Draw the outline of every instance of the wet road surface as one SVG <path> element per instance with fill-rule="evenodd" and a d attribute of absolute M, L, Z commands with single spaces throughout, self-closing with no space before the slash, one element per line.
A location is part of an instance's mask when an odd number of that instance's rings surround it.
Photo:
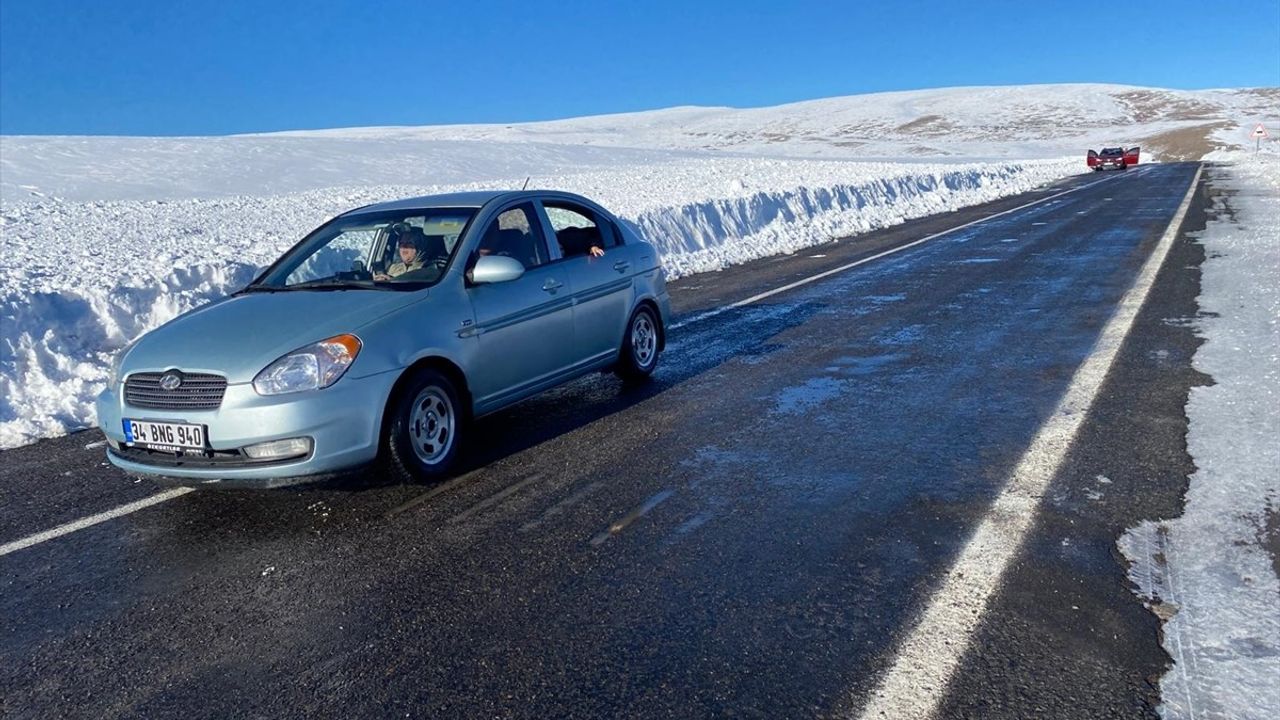
<path fill-rule="evenodd" d="M 809 717 L 854 714 L 1060 396 L 1183 199 L 1197 167 L 1161 164 L 1103 178 L 1083 176 L 1048 189 L 672 284 L 675 328 L 653 382 L 630 390 L 608 375 L 586 378 L 476 423 L 477 442 L 459 478 L 434 487 L 391 486 L 370 475 L 343 484 L 268 492 L 200 491 L 0 557 L 0 707 L 6 717 L 406 716 L 411 717 Z M 1163 270 L 1028 538 L 982 621 L 941 708 L 943 717 L 1153 717 L 1157 678 L 1165 666 L 1154 619 L 1129 592 L 1113 539 L 1135 521 L 1175 510 L 1190 466 L 1183 443 L 1186 388 L 1201 381 L 1190 369 L 1200 253 L 1189 232 L 1204 224 L 1203 188 Z M 0 453 L 0 543 L 155 494 L 163 488 L 105 467 L 99 434 L 89 432 Z M 1084 189 L 945 235 L 784 293 L 705 316 L 746 297 L 1074 187 Z"/>

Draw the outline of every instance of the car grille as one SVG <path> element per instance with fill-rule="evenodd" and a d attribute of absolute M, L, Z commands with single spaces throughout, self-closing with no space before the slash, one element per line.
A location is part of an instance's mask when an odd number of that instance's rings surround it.
<path fill-rule="evenodd" d="M 224 396 L 227 383 L 223 376 L 208 374 L 181 374 L 182 382 L 178 388 L 167 390 L 161 387 L 161 379 L 166 373 L 145 372 L 128 375 L 125 386 L 125 399 L 127 404 L 139 408 L 185 410 L 199 410 L 218 409 Z"/>

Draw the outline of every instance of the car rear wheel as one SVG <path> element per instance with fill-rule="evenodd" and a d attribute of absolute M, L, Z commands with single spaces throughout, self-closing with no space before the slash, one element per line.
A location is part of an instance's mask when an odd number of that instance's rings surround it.
<path fill-rule="evenodd" d="M 656 315 L 651 308 L 644 306 L 635 311 L 629 323 L 621 351 L 621 356 L 615 371 L 624 381 L 637 382 L 647 379 L 653 372 L 657 365 L 660 341 L 660 326 Z"/>
<path fill-rule="evenodd" d="M 386 468 L 395 480 L 404 483 L 430 482 L 447 476 L 455 463 L 464 419 L 457 390 L 447 376 L 429 368 L 420 368 L 399 387 L 386 434 Z"/>

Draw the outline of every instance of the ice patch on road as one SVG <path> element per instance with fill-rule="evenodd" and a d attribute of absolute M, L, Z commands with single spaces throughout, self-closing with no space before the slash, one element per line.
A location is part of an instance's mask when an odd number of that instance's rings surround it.
<path fill-rule="evenodd" d="M 872 356 L 850 356 L 842 357 L 837 360 L 838 368 L 842 373 L 850 375 L 866 375 L 875 373 L 884 367 L 910 357 L 904 353 L 892 353 Z"/>
<path fill-rule="evenodd" d="M 786 388 L 778 393 L 773 412 L 780 414 L 795 415 L 802 414 L 820 406 L 824 403 L 841 395 L 847 385 L 846 381 L 828 377 L 821 377 L 811 379 L 800 385 Z"/>
<path fill-rule="evenodd" d="M 891 303 L 899 302 L 905 300 L 906 296 L 902 294 L 891 294 L 889 295 L 867 295 L 862 298 L 863 302 L 875 306 L 879 306 Z"/>
<path fill-rule="evenodd" d="M 895 346 L 902 345 L 913 345 L 918 343 L 924 338 L 925 326 L 920 324 L 914 324 L 901 327 L 881 335 L 877 338 L 878 344 Z"/>
<path fill-rule="evenodd" d="M 1209 223 L 1202 237 L 1206 250 L 1200 304 L 1205 317 L 1195 322 L 1206 341 L 1193 358 L 1194 368 L 1213 377 L 1215 385 L 1192 388 L 1188 403 L 1188 448 L 1197 468 L 1191 479 L 1181 518 L 1141 524 L 1124 535 L 1118 545 L 1130 562 L 1129 576 L 1152 609 L 1164 620 L 1164 645 L 1175 664 L 1161 680 L 1161 715 L 1167 719 L 1280 718 L 1280 579 L 1276 574 L 1275 538 L 1268 536 L 1268 520 L 1280 511 L 1280 368 L 1280 215 L 1280 156 L 1265 155 L 1239 158 L 1233 165 L 1209 170 L 1214 185 L 1238 191 L 1228 202 L 1234 215 L 1223 213 Z"/>

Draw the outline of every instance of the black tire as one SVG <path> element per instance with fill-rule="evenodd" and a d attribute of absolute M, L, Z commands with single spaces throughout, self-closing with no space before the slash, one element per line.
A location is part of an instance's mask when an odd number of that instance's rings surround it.
<path fill-rule="evenodd" d="M 626 382 L 640 382 L 650 378 L 657 365 L 663 330 L 656 313 L 649 306 L 642 306 L 635 311 L 629 321 L 622 345 L 619 359 L 614 372 Z"/>
<path fill-rule="evenodd" d="M 445 478 L 452 470 L 458 455 L 467 417 L 454 384 L 447 376 L 431 368 L 419 368 L 397 388 L 390 416 L 384 430 L 385 467 L 394 480 L 401 483 L 429 483 Z"/>

